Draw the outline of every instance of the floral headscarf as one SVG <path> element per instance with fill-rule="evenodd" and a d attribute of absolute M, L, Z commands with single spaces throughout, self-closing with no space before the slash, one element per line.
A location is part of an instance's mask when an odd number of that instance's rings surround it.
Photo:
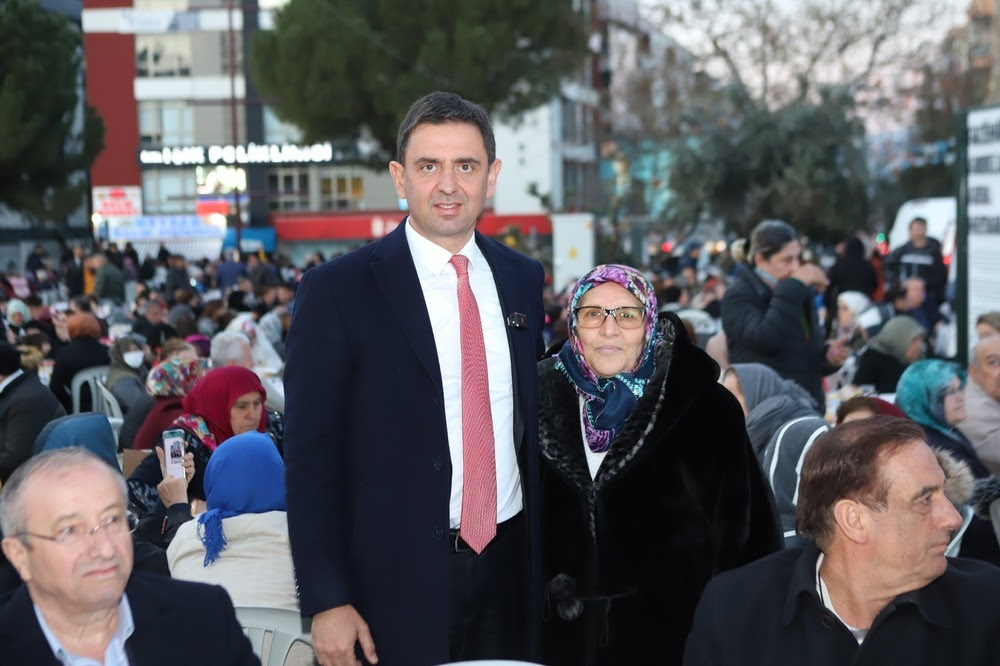
<path fill-rule="evenodd" d="M 631 267 L 617 264 L 609 264 L 596 267 L 578 281 L 574 289 L 568 318 L 569 340 L 560 351 L 555 367 L 564 373 L 584 400 L 583 417 L 588 445 L 594 453 L 606 451 L 644 393 L 645 386 L 655 369 L 655 347 L 660 338 L 657 328 L 657 303 L 653 287 L 643 274 Z M 576 308 L 581 297 L 593 287 L 610 282 L 620 285 L 639 300 L 644 309 L 645 337 L 644 347 L 635 366 L 631 370 L 609 378 L 598 377 L 587 364 L 576 328 Z"/>
<path fill-rule="evenodd" d="M 146 392 L 153 397 L 182 397 L 188 394 L 196 384 L 209 370 L 208 360 L 200 358 L 189 360 L 184 360 L 175 358 L 163 362 L 153 367 L 148 374 L 146 384 Z"/>
<path fill-rule="evenodd" d="M 921 425 L 952 437 L 953 426 L 947 422 L 944 412 L 944 401 L 951 384 L 957 376 L 962 386 L 966 383 L 964 369 L 956 363 L 933 359 L 914 362 L 902 374 L 897 385 L 895 401 L 907 417 Z"/>

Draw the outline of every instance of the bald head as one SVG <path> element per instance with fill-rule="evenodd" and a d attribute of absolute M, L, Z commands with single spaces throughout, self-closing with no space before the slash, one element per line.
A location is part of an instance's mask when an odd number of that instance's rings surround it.
<path fill-rule="evenodd" d="M 970 378 L 986 393 L 995 400 L 1000 402 L 1000 335 L 991 335 L 980 340 L 973 350 L 972 361 L 969 370 Z"/>

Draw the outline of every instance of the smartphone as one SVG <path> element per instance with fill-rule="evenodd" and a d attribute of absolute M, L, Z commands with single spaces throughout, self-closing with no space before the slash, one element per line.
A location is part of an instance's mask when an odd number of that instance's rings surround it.
<path fill-rule="evenodd" d="M 48 307 L 53 312 L 66 312 L 70 310 L 70 303 L 65 301 L 54 303 Z"/>
<path fill-rule="evenodd" d="M 183 465 L 184 457 L 184 431 L 179 429 L 172 429 L 163 432 L 164 460 L 165 466 L 164 477 L 184 478 L 185 474 Z"/>

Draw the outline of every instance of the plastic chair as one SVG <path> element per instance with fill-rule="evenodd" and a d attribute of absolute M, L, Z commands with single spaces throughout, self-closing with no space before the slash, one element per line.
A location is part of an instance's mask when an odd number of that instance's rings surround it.
<path fill-rule="evenodd" d="M 124 421 L 121 406 L 118 400 L 104 384 L 105 383 L 101 382 L 97 384 L 101 399 L 101 407 L 100 411 L 106 415 L 113 429 L 117 443 L 120 431 Z"/>
<path fill-rule="evenodd" d="M 945 552 L 945 556 L 950 557 L 957 557 L 959 552 L 963 536 L 974 518 L 974 509 L 971 505 L 963 504 L 958 509 L 963 518 L 962 524 L 952 538 Z"/>
<path fill-rule="evenodd" d="M 76 372 L 71 381 L 72 413 L 77 414 L 81 412 L 81 390 L 84 385 L 88 385 L 91 396 L 92 407 L 91 411 L 103 412 L 101 395 L 99 388 L 103 383 L 109 370 L 109 365 L 99 365 Z"/>
<path fill-rule="evenodd" d="M 285 609 L 253 607 L 236 607 L 237 617 L 252 645 L 254 653 L 261 659 L 262 666 L 312 666 L 315 658 L 309 634 L 303 632 L 302 618 L 297 612 Z"/>

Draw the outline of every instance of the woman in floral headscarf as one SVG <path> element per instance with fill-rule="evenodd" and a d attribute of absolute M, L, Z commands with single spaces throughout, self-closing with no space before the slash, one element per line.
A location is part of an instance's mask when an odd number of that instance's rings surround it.
<path fill-rule="evenodd" d="M 544 663 L 556 665 L 612 665 L 628 663 L 679 663 L 697 602 L 707 581 L 717 573 L 754 560 L 781 547 L 781 539 L 765 479 L 750 447 L 739 403 L 717 382 L 719 368 L 704 352 L 691 343 L 682 323 L 673 313 L 658 314 L 652 284 L 633 267 L 602 264 L 578 281 L 570 304 L 569 339 L 555 358 L 545 359 L 539 364 L 540 444 L 542 455 L 542 562 L 546 596 L 542 639 Z"/>

